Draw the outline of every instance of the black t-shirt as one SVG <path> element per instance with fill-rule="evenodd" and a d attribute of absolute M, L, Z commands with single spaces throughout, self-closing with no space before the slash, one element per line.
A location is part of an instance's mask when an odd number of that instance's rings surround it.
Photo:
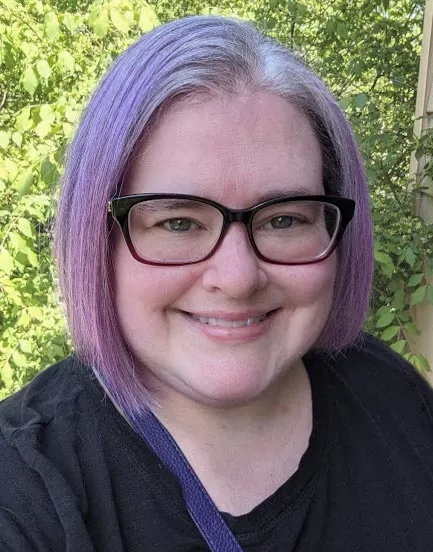
<path fill-rule="evenodd" d="M 270 497 L 249 513 L 238 517 L 223 514 L 246 552 L 412 552 L 433 551 L 433 392 L 423 379 L 403 360 L 373 338 L 367 336 L 362 347 L 349 349 L 334 360 L 311 354 L 305 360 L 312 388 L 313 404 L 313 429 L 308 448 L 296 473 Z M 70 358 L 42 372 L 24 389 L 0 404 L 0 552 L 132 552 L 155 551 L 197 552 L 208 550 L 186 510 L 179 485 L 115 409 L 88 368 Z"/>

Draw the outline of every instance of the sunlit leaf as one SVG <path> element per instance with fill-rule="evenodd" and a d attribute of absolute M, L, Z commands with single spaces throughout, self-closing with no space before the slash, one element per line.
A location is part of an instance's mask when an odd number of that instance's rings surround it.
<path fill-rule="evenodd" d="M 34 130 L 35 134 L 41 138 L 43 138 L 47 136 L 50 132 L 52 128 L 52 124 L 46 120 L 42 120 L 35 128 Z"/>
<path fill-rule="evenodd" d="M 108 16 L 104 9 L 100 6 L 94 6 L 91 11 L 89 17 L 88 22 L 90 26 L 93 30 L 96 35 L 100 38 L 104 38 L 107 34 L 109 30 L 110 26 Z"/>
<path fill-rule="evenodd" d="M 52 74 L 52 70 L 47 60 L 43 59 L 44 60 L 39 60 L 36 64 L 36 68 L 39 75 L 42 79 L 48 80 Z"/>
<path fill-rule="evenodd" d="M 59 34 L 59 22 L 57 16 L 55 12 L 51 11 L 46 14 L 45 19 L 45 33 L 49 41 L 55 41 Z"/>
<path fill-rule="evenodd" d="M 71 53 L 66 50 L 63 50 L 59 52 L 57 59 L 57 64 L 60 70 L 64 73 L 72 72 L 74 70 L 75 66 L 75 62 L 74 58 Z"/>
<path fill-rule="evenodd" d="M 32 186 L 33 182 L 33 172 L 31 168 L 30 168 L 22 174 L 20 178 L 17 180 L 16 187 L 19 195 L 22 196 L 28 194 Z"/>
<path fill-rule="evenodd" d="M 19 148 L 20 148 L 22 144 L 23 138 L 22 134 L 18 132 L 13 132 L 12 135 L 12 140 L 15 145 Z"/>
<path fill-rule="evenodd" d="M 12 257 L 8 251 L 4 248 L 3 248 L 1 249 L 0 250 L 0 273 L 9 274 L 14 270 L 14 262 Z"/>
<path fill-rule="evenodd" d="M 23 234 L 28 237 L 32 238 L 33 236 L 33 231 L 32 226 L 29 220 L 21 217 L 22 218 L 19 218 L 17 222 L 17 226 L 21 232 Z"/>
<path fill-rule="evenodd" d="M 39 83 L 37 75 L 32 67 L 27 67 L 24 71 L 22 75 L 21 82 L 24 89 L 29 93 L 32 98 Z"/>
<path fill-rule="evenodd" d="M 70 33 L 74 33 L 77 28 L 77 25 L 75 19 L 73 15 L 69 13 L 65 13 L 62 18 L 62 24 Z"/>
<path fill-rule="evenodd" d="M 159 25 L 159 21 L 155 11 L 152 7 L 147 4 L 145 4 L 140 10 L 138 25 L 141 31 L 145 33 L 151 30 Z"/>
<path fill-rule="evenodd" d="M 2 131 L 0 131 L 0 148 L 2 148 L 5 150 L 6 150 L 8 146 L 12 136 L 10 132 Z"/>
<path fill-rule="evenodd" d="M 114 27 L 121 32 L 125 34 L 129 32 L 130 26 L 128 21 L 127 20 L 120 11 L 115 8 L 111 8 L 110 11 L 110 18 L 112 22 Z"/>
<path fill-rule="evenodd" d="M 27 130 L 28 130 L 33 127 L 33 122 L 31 116 L 31 112 L 30 107 L 24 107 L 19 114 L 16 119 L 16 127 L 19 132 L 23 133 Z"/>
<path fill-rule="evenodd" d="M 41 120 L 49 124 L 55 123 L 54 122 L 56 117 L 55 112 L 50 104 L 44 104 L 40 107 L 39 114 Z"/>
<path fill-rule="evenodd" d="M 30 342 L 28 340 L 22 339 L 21 341 L 20 339 L 19 346 L 20 348 L 23 353 L 31 353 L 32 349 Z"/>

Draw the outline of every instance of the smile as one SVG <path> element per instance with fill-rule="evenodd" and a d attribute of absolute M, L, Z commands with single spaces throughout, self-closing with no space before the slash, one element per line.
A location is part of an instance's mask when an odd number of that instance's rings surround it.
<path fill-rule="evenodd" d="M 198 321 L 202 324 L 213 326 L 225 327 L 226 328 L 238 328 L 246 326 L 250 326 L 264 321 L 267 316 L 267 314 L 258 315 L 239 320 L 230 320 L 218 318 L 211 317 L 199 316 L 192 314 L 190 315 L 193 319 Z"/>
<path fill-rule="evenodd" d="M 255 341 L 265 335 L 270 329 L 274 316 L 280 311 L 280 307 L 269 311 L 253 312 L 241 312 L 213 311 L 195 313 L 184 311 L 179 311 L 183 316 L 188 325 L 192 330 L 209 339 L 215 342 L 233 345 L 243 344 Z"/>

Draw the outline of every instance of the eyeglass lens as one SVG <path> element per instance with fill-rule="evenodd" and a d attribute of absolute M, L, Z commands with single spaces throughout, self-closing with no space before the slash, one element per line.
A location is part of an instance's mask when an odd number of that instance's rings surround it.
<path fill-rule="evenodd" d="M 205 258 L 213 249 L 219 241 L 224 223 L 224 216 L 219 210 L 211 205 L 195 200 L 169 198 L 148 200 L 135 204 L 129 211 L 128 225 L 131 242 L 137 254 L 144 260 L 159 263 L 185 263 L 198 261 Z M 302 200 L 282 202 L 261 208 L 254 214 L 251 225 L 253 239 L 257 248 L 261 255 L 271 261 L 286 263 L 308 262 L 319 258 L 326 253 L 333 244 L 337 234 L 341 218 L 339 209 L 334 205 L 323 202 Z"/>

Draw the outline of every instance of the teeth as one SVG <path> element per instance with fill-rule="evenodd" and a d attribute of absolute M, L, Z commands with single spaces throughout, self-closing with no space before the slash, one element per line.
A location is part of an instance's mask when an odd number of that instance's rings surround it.
<path fill-rule="evenodd" d="M 231 328 L 237 328 L 245 326 L 249 326 L 253 324 L 256 324 L 262 321 L 266 318 L 266 314 L 247 318 L 248 319 L 240 320 L 233 321 L 201 316 L 192 315 L 193 318 L 197 320 L 201 323 L 213 326 L 217 326 Z"/>

